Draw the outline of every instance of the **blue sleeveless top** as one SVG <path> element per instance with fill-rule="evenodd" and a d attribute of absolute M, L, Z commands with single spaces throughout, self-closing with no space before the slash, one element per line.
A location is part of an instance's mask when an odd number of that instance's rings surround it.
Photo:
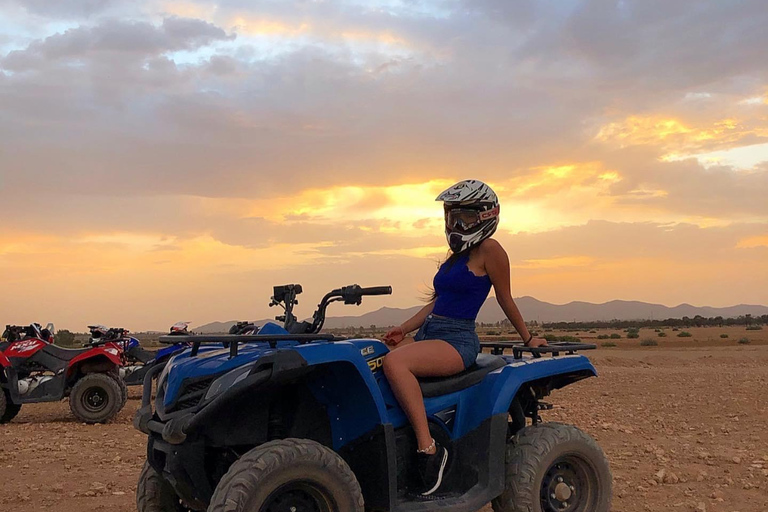
<path fill-rule="evenodd" d="M 443 263 L 434 278 L 433 285 L 437 297 L 432 314 L 451 318 L 475 320 L 480 309 L 489 294 L 491 287 L 491 281 L 489 275 L 477 276 L 470 271 L 467 265 L 470 255 L 464 255 L 451 265 L 447 262 Z"/>

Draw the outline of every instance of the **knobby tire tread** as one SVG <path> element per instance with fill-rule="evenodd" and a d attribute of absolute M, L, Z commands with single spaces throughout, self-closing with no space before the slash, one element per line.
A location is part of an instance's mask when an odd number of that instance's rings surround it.
<path fill-rule="evenodd" d="M 281 467 L 301 461 L 320 462 L 325 470 L 333 474 L 352 495 L 352 500 L 355 504 L 353 510 L 344 510 L 340 512 L 364 512 L 364 503 L 362 493 L 354 474 L 344 460 L 336 453 L 315 441 L 289 438 L 265 443 L 249 451 L 233 464 L 217 486 L 207 512 L 242 512 L 249 496 L 255 493 L 260 480 Z"/>
<path fill-rule="evenodd" d="M 505 491 L 491 502 L 494 512 L 537 512 L 541 510 L 539 503 L 539 490 L 536 480 L 536 476 L 540 469 L 546 456 L 559 445 L 570 442 L 577 442 L 598 454 L 600 459 L 592 462 L 595 464 L 609 466 L 603 451 L 592 437 L 574 426 L 555 422 L 548 422 L 522 428 L 508 443 L 506 450 L 506 464 Z M 608 482 L 596 491 L 600 494 L 608 493 L 608 503 L 610 503 L 611 483 L 609 470 L 607 471 Z M 593 511 L 595 512 L 609 512 L 607 508 Z"/>

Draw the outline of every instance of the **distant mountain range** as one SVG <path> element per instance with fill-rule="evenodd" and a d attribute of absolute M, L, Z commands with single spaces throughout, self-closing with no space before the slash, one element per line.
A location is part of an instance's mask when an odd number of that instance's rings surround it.
<path fill-rule="evenodd" d="M 544 302 L 528 296 L 514 299 L 526 321 L 553 322 L 659 319 L 691 317 L 698 315 L 705 317 L 736 317 L 748 314 L 759 316 L 768 314 L 768 307 L 759 305 L 741 305 L 719 308 L 705 306 L 701 307 L 684 304 L 673 307 L 636 301 L 628 301 L 616 300 L 600 304 L 576 301 L 561 305 Z M 382 327 L 400 324 L 418 311 L 422 306 L 415 306 L 410 308 L 395 308 L 383 307 L 377 310 L 357 316 L 345 316 L 327 317 L 325 328 L 366 327 L 373 325 Z M 505 319 L 505 315 L 494 297 L 489 297 L 481 308 L 477 322 L 492 323 Z M 194 328 L 194 332 L 210 334 L 227 332 L 236 321 L 214 322 Z M 268 320 L 259 320 L 254 323 L 261 324 Z"/>

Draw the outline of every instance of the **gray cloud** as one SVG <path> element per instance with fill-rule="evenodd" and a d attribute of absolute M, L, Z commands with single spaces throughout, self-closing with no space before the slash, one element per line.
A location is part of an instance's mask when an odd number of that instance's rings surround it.
<path fill-rule="evenodd" d="M 53 18 L 87 18 L 95 14 L 100 13 L 119 3 L 119 0 L 58 0 L 54 1 L 42 0 L 1 0 L 0 7 L 4 4 L 21 6 L 31 14 Z"/>
<path fill-rule="evenodd" d="M 291 43 L 291 49 L 265 58 L 252 40 L 242 39 L 237 50 L 222 50 L 193 64 L 174 62 L 167 52 L 197 49 L 228 38 L 223 28 L 201 20 L 168 18 L 160 26 L 141 21 L 104 20 L 38 41 L 0 61 L 11 74 L 0 76 L 1 134 L 8 189 L 144 196 L 167 192 L 216 197 L 283 194 L 287 190 L 340 184 L 380 184 L 474 175 L 497 181 L 524 174 L 533 166 L 602 159 L 625 179 L 610 191 L 626 201 L 638 201 L 628 192 L 643 184 L 670 191 L 666 199 L 653 199 L 658 206 L 684 212 L 705 212 L 710 205 L 719 212 L 759 213 L 759 197 L 765 187 L 765 173 L 734 173 L 726 169 L 705 170 L 693 162 L 660 163 L 658 148 L 614 150 L 590 142 L 600 124 L 614 117 L 652 110 L 703 115 L 680 102 L 684 89 L 712 85 L 729 101 L 766 78 L 759 44 L 766 35 L 758 29 L 766 15 L 759 2 L 742 2 L 727 9 L 718 3 L 575 2 L 571 5 L 489 0 L 455 5 L 444 17 L 431 17 L 417 3 L 410 13 L 395 15 L 361 6 L 343 7 L 337 4 L 265 3 L 254 13 L 290 23 L 311 22 L 318 35 Z M 361 32 L 387 31 L 406 41 L 400 54 L 375 45 L 363 49 L 322 37 L 344 27 Z M 249 3 L 225 2 L 217 6 L 222 17 L 249 7 Z M 716 97 L 708 108 L 711 115 L 727 109 Z"/>
<path fill-rule="evenodd" d="M 227 35 L 223 29 L 202 20 L 172 17 L 164 19 L 159 27 L 146 22 L 129 22 L 118 20 L 107 20 L 94 27 L 82 27 L 68 30 L 63 33 L 53 35 L 43 40 L 32 43 L 27 49 L 12 51 L 0 61 L 0 66 L 9 71 L 24 71 L 50 63 L 76 60 L 99 59 L 101 55 L 108 54 L 110 59 L 125 60 L 155 56 L 165 52 L 181 50 L 192 50 L 209 45 L 215 41 L 234 39 L 234 35 Z"/>

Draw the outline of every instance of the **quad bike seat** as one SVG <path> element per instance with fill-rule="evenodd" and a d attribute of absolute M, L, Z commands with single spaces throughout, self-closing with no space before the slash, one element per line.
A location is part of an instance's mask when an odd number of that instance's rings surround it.
<path fill-rule="evenodd" d="M 126 355 L 144 364 L 149 362 L 156 358 L 156 352 L 148 351 L 137 346 L 135 347 L 131 347 L 126 353 Z"/>
<path fill-rule="evenodd" d="M 79 355 L 86 352 L 92 350 L 92 348 L 74 349 L 69 349 L 60 347 L 52 344 L 48 344 L 40 350 L 55 358 L 64 361 L 69 361 Z"/>
<path fill-rule="evenodd" d="M 426 378 L 420 378 L 419 383 L 424 397 L 434 397 L 456 392 L 477 384 L 482 381 L 487 374 L 506 365 L 506 361 L 499 356 L 488 354 L 479 353 L 475 363 L 464 371 L 448 377 Z"/>

